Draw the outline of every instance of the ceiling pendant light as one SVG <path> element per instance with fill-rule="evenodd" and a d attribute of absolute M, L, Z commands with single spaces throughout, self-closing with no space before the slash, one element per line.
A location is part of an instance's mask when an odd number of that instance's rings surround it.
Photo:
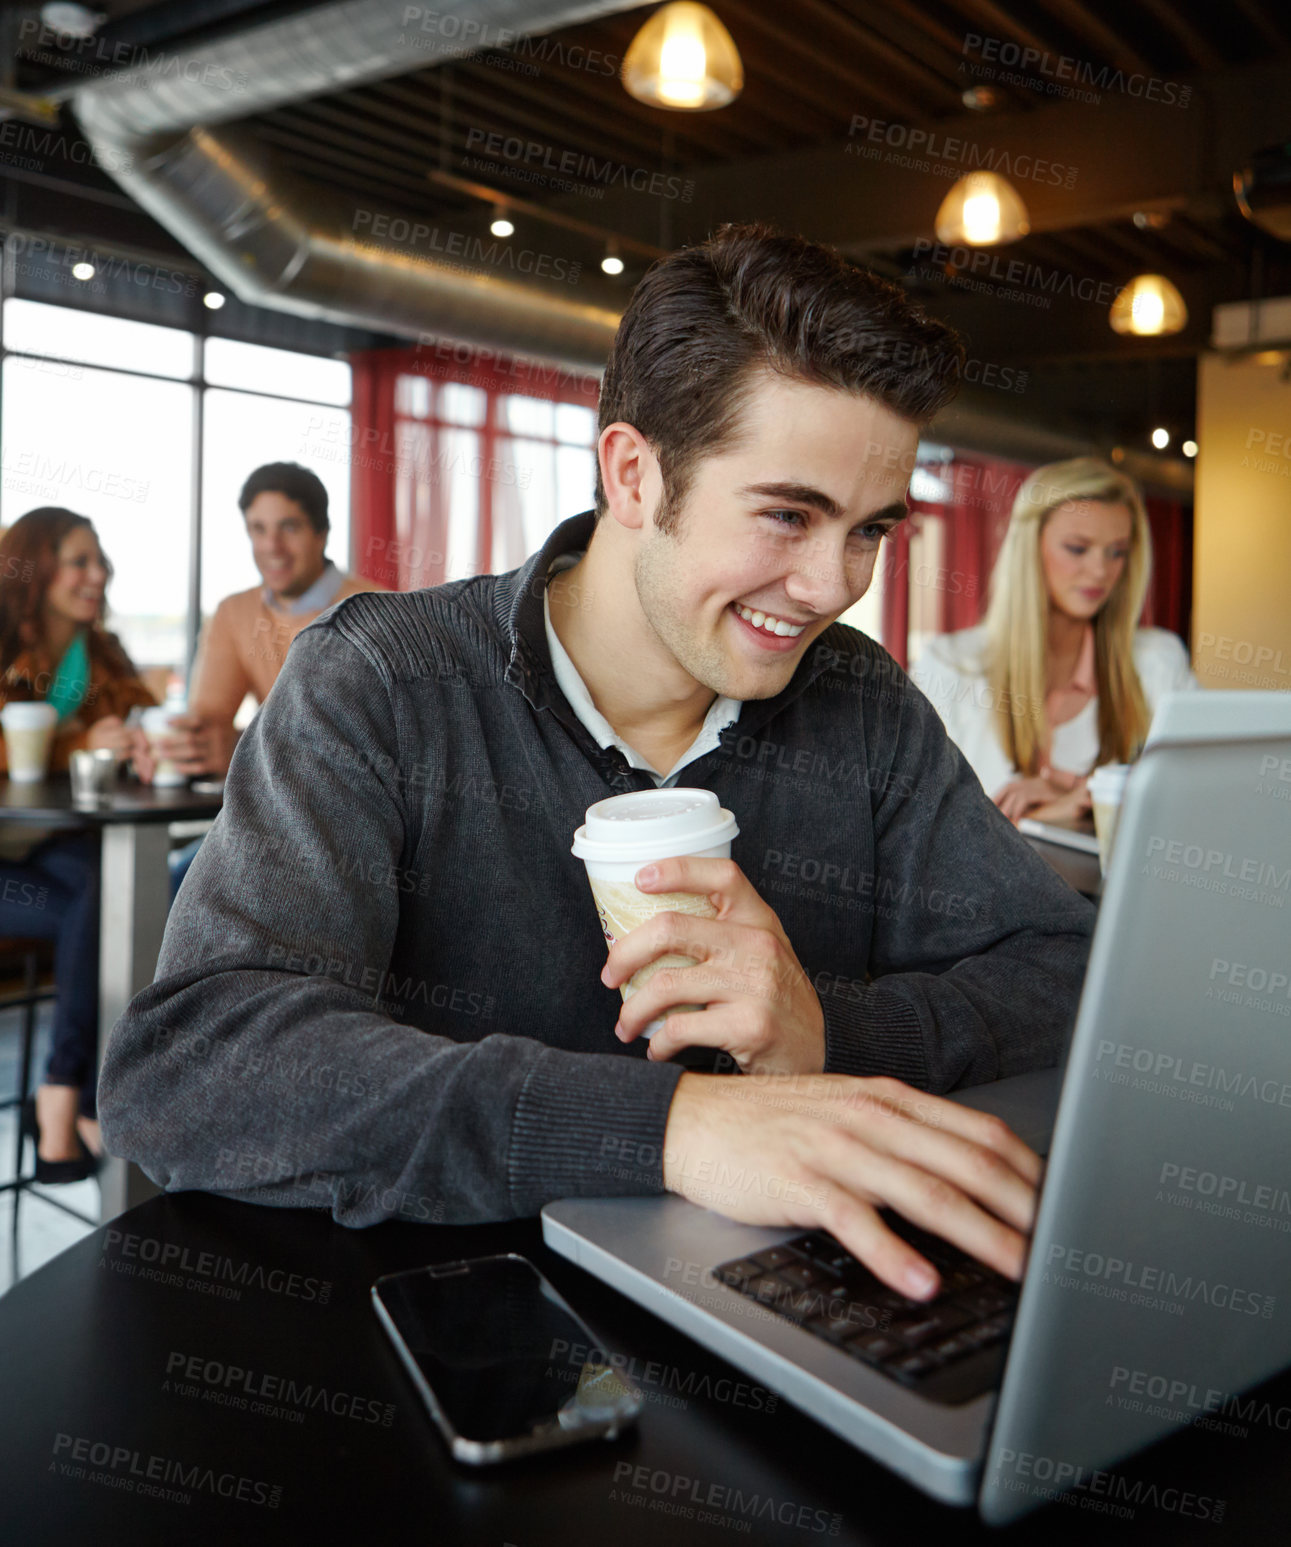
<path fill-rule="evenodd" d="M 649 19 L 632 41 L 622 64 L 622 82 L 629 94 L 648 105 L 683 111 L 705 111 L 723 107 L 734 101 L 743 88 L 743 69 L 739 53 L 726 27 L 708 7 L 690 0 L 672 0 Z"/>
<path fill-rule="evenodd" d="M 937 212 L 935 230 L 938 241 L 946 245 L 993 246 L 1014 241 L 1026 235 L 1030 229 L 1027 211 L 1019 194 L 1006 179 L 992 172 L 972 172 L 959 179 L 951 189 Z"/>
<path fill-rule="evenodd" d="M 1181 294 L 1170 280 L 1159 274 L 1140 274 L 1123 287 L 1110 307 L 1109 324 L 1116 333 L 1142 336 L 1160 336 L 1181 331 L 1187 323 L 1188 313 Z"/>

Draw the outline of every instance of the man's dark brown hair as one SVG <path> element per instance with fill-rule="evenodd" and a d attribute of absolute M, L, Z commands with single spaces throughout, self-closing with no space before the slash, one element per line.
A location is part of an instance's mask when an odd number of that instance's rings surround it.
<path fill-rule="evenodd" d="M 632 424 L 659 456 L 664 491 L 659 526 L 673 532 L 697 461 L 733 444 L 756 373 L 762 370 L 871 397 L 901 418 L 923 426 L 956 394 L 964 360 L 963 345 L 951 328 L 925 314 L 897 285 L 849 264 L 831 250 L 764 225 L 724 225 L 704 244 L 677 252 L 655 264 L 639 284 L 620 323 L 600 392 L 598 431 L 619 420 Z M 595 509 L 606 512 L 605 492 L 598 469 Z"/>

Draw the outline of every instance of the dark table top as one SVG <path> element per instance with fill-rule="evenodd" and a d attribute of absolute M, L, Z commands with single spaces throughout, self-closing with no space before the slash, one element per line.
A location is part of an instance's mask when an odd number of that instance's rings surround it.
<path fill-rule="evenodd" d="M 0 775 L 0 821 L 24 822 L 47 827 L 84 828 L 129 823 L 153 823 L 210 818 L 217 814 L 222 804 L 222 793 L 198 793 L 187 787 L 158 788 L 122 778 L 109 803 L 97 806 L 73 804 L 69 777 L 56 775 L 40 782 L 23 783 Z"/>
<path fill-rule="evenodd" d="M 1098 856 L 1061 844 L 1055 843 L 1027 834 L 1025 839 L 1070 886 L 1095 901 L 1101 895 L 1102 875 Z"/>
<path fill-rule="evenodd" d="M 1273 1421 L 1252 1423 L 1247 1439 L 1187 1430 L 1117 1469 L 1117 1475 L 1187 1492 L 1225 1501 L 1222 1524 L 1196 1519 L 1167 1504 L 1135 1506 L 1132 1522 L 1055 1503 L 1005 1532 L 990 1532 L 970 1514 L 937 1505 L 788 1406 L 679 1333 L 542 1246 L 538 1221 L 464 1228 L 398 1222 L 350 1232 L 319 1210 L 281 1210 L 186 1193 L 153 1198 L 80 1242 L 0 1298 L 0 1541 L 28 1547 L 104 1544 L 381 1544 L 414 1540 L 444 1547 L 553 1547 L 755 1543 L 1026 1544 L 1284 1544 L 1291 1503 L 1286 1432 Z M 637 1431 L 613 1443 L 588 1444 L 498 1468 L 472 1470 L 451 1461 L 370 1309 L 369 1286 L 383 1272 L 510 1249 L 532 1257 L 609 1350 L 625 1355 L 647 1401 Z M 1272 1412 L 1291 1413 L 1291 1375 L 1263 1388 Z M 702 1520 L 696 1494 L 718 1498 L 713 1520 Z M 254 1389 L 275 1391 L 267 1412 L 255 1409 Z M 192 1359 L 198 1380 L 176 1373 Z M 430 1200 L 407 1200 L 414 1215 Z"/>

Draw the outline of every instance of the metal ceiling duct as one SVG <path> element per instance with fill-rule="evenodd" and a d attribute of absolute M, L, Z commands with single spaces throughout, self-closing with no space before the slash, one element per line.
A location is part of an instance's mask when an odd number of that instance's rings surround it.
<path fill-rule="evenodd" d="M 470 229 L 411 222 L 399 212 L 365 209 L 361 220 L 334 201 L 294 186 L 244 127 L 214 127 L 305 98 L 356 86 L 627 9 L 640 0 L 471 0 L 447 12 L 395 0 L 345 0 L 283 17 L 168 56 L 182 67 L 159 70 L 157 58 L 77 88 L 71 100 L 84 133 L 119 185 L 246 303 L 413 337 L 424 335 L 548 359 L 582 370 L 602 367 L 618 324 L 616 310 L 571 299 L 567 267 L 547 282 L 512 276 L 518 252 L 488 235 L 486 211 Z M 400 244 L 379 243 L 371 232 L 407 232 Z"/>

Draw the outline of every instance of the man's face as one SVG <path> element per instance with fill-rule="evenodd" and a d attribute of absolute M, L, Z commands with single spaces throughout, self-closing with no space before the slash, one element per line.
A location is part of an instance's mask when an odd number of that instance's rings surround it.
<path fill-rule="evenodd" d="M 669 653 L 697 683 L 737 700 L 769 698 L 782 691 L 816 638 L 868 590 L 883 536 L 905 515 L 905 491 L 913 465 L 919 430 L 873 400 L 839 390 L 763 375 L 751 394 L 734 447 L 699 462 L 680 510 L 676 537 L 660 533 L 656 522 L 641 533 L 635 561 L 636 589 L 645 618 Z"/>
<path fill-rule="evenodd" d="M 315 531 L 303 507 L 297 502 L 280 493 L 267 491 L 256 496 L 245 512 L 246 528 L 251 541 L 254 561 L 270 591 L 280 598 L 291 599 L 299 596 L 320 577 L 323 569 L 326 534 Z"/>

